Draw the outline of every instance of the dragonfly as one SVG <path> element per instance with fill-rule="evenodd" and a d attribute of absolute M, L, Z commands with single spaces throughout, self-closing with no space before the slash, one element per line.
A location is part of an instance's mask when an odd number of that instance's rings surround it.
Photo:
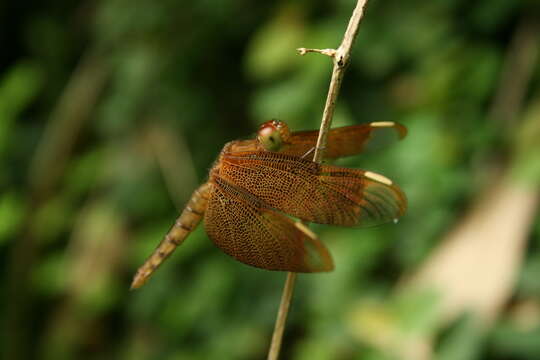
<path fill-rule="evenodd" d="M 312 162 L 319 130 L 291 132 L 285 121 L 269 120 L 261 125 L 254 139 L 231 141 L 225 145 L 210 171 L 207 182 L 196 189 L 179 217 L 155 250 L 135 274 L 130 288 L 134 289 L 142 287 L 156 270 L 188 236 L 204 218 L 205 229 L 210 239 L 224 252 L 242 263 L 263 269 L 304 273 L 325 272 L 333 270 L 334 264 L 328 249 L 303 222 L 348 226 L 369 226 L 395 221 L 405 213 L 407 202 L 404 192 L 388 178 L 374 172 Z M 329 131 L 324 160 L 330 160 L 357 154 L 406 136 L 408 130 L 397 122 L 385 121 L 334 128 Z"/>

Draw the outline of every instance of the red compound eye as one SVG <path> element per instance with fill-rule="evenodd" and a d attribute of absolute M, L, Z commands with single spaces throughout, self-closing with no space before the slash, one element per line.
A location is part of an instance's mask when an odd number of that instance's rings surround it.
<path fill-rule="evenodd" d="M 285 123 L 278 120 L 271 120 L 262 124 L 259 129 L 258 134 L 258 140 L 265 150 L 269 151 L 278 152 L 289 138 L 290 135 L 288 127 Z"/>

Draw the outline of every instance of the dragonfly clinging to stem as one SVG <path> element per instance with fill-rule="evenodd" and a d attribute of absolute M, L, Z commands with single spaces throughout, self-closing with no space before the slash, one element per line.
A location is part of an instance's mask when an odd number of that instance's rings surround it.
<path fill-rule="evenodd" d="M 264 269 L 297 272 L 320 272 L 333 270 L 334 265 L 330 253 L 314 233 L 300 222 L 295 222 L 288 215 L 310 222 L 346 226 L 365 226 L 395 221 L 404 214 L 407 204 L 406 197 L 397 185 L 384 176 L 373 172 L 317 163 L 310 160 L 318 137 L 318 130 L 290 132 L 286 122 L 272 119 L 260 126 L 256 139 L 232 141 L 226 144 L 210 171 L 208 180 L 195 191 L 180 216 L 153 253 L 138 270 L 131 285 L 132 289 L 141 287 L 162 263 L 185 239 L 204 218 L 206 232 L 216 245 L 227 254 L 246 264 Z M 374 122 L 331 129 L 324 159 L 333 159 L 353 155 L 395 139 L 402 139 L 407 134 L 406 127 L 394 122 Z"/>

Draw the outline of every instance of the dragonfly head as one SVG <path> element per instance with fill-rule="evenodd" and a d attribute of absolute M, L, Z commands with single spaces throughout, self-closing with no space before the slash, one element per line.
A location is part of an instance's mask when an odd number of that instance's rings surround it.
<path fill-rule="evenodd" d="M 267 151 L 277 152 L 281 150 L 284 144 L 288 142 L 290 136 L 290 132 L 288 127 L 286 123 L 279 120 L 274 119 L 266 122 L 261 125 L 258 132 L 257 138 L 259 142 L 263 147 Z"/>

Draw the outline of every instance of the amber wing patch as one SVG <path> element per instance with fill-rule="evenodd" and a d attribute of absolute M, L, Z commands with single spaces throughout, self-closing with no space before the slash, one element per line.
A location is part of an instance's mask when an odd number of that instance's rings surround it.
<path fill-rule="evenodd" d="M 333 269 L 333 262 L 327 249 L 312 233 L 305 231 L 286 216 L 272 209 L 264 202 L 236 186 L 219 177 L 215 177 L 212 181 L 213 189 L 205 216 L 205 227 L 208 234 L 215 244 L 227 254 L 246 264 L 265 269 L 298 272 L 316 272 L 329 271 Z"/>

